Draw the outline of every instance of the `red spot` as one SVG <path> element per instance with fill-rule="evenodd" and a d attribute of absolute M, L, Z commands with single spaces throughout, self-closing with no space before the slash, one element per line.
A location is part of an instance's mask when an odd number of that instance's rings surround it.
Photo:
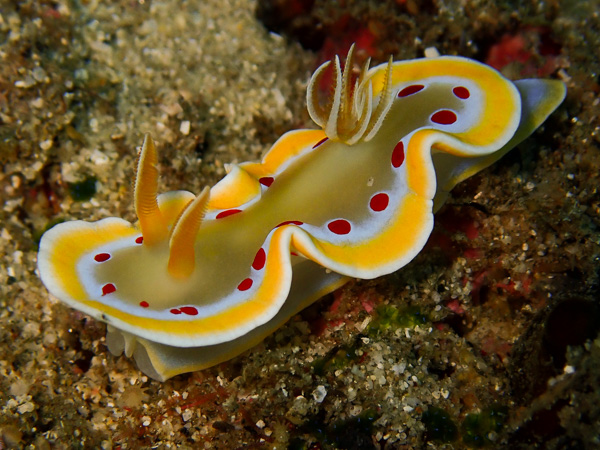
<path fill-rule="evenodd" d="M 286 225 L 290 224 L 297 225 L 303 225 L 303 222 L 299 221 L 296 221 L 292 220 L 290 221 L 286 221 L 282 222 L 275 227 L 275 228 Z"/>
<path fill-rule="evenodd" d="M 484 270 L 474 276 L 471 281 L 472 285 L 471 292 L 471 298 L 475 305 L 481 304 L 481 300 L 485 298 L 485 287 L 489 287 L 492 282 L 491 278 L 496 278 L 498 272 L 495 268 L 491 270 Z M 466 279 L 465 278 L 464 285 L 470 280 Z"/>
<path fill-rule="evenodd" d="M 405 157 L 404 149 L 404 145 L 402 141 L 400 141 L 395 147 L 393 151 L 391 160 L 393 167 L 397 168 L 401 166 L 404 161 Z"/>
<path fill-rule="evenodd" d="M 510 63 L 517 62 L 524 64 L 531 58 L 532 54 L 531 52 L 527 50 L 527 42 L 522 34 L 513 35 L 505 34 L 500 40 L 500 42 L 491 47 L 485 63 L 499 70 Z"/>
<path fill-rule="evenodd" d="M 479 249 L 475 248 L 471 248 L 473 249 L 466 249 L 463 253 L 464 257 L 468 259 L 480 259 L 485 255 L 483 251 Z"/>
<path fill-rule="evenodd" d="M 472 240 L 477 238 L 479 234 L 478 225 L 476 222 L 467 222 L 464 226 L 463 230 L 465 234 L 468 239 Z"/>
<path fill-rule="evenodd" d="M 326 137 L 324 138 L 319 141 L 312 147 L 313 149 L 316 148 L 328 140 L 328 138 Z"/>
<path fill-rule="evenodd" d="M 496 282 L 495 287 L 506 290 L 512 294 L 515 294 L 517 291 L 516 286 L 517 286 L 514 280 L 510 280 L 509 283 L 497 283 Z"/>
<path fill-rule="evenodd" d="M 145 301 L 141 301 L 139 304 L 140 306 L 144 308 L 148 308 L 149 307 L 149 303 Z"/>
<path fill-rule="evenodd" d="M 361 356 L 358 362 L 358 364 L 360 364 L 364 362 L 367 358 L 369 354 L 367 351 L 364 351 L 364 352 Z"/>
<path fill-rule="evenodd" d="M 264 267 L 266 260 L 266 254 L 263 248 L 260 248 L 257 253 L 252 264 L 252 267 L 256 270 L 260 270 Z"/>
<path fill-rule="evenodd" d="M 141 236 L 135 239 L 135 243 L 140 244 L 144 243 L 143 242 L 143 236 Z"/>
<path fill-rule="evenodd" d="M 401 97 L 406 97 L 414 94 L 424 89 L 424 85 L 412 85 L 403 89 L 398 93 L 398 97 L 403 98 Z"/>
<path fill-rule="evenodd" d="M 299 254 L 295 252 L 294 252 L 289 253 L 293 256 L 299 256 Z"/>
<path fill-rule="evenodd" d="M 111 258 L 111 255 L 108 253 L 101 253 L 94 256 L 95 261 L 100 262 L 104 262 Z"/>
<path fill-rule="evenodd" d="M 309 324 L 311 329 L 311 333 L 317 336 L 320 336 L 327 328 L 327 322 L 324 318 L 320 317 L 319 317 L 314 320 L 310 321 Z"/>
<path fill-rule="evenodd" d="M 440 331 L 444 331 L 449 329 L 450 328 L 448 324 L 438 322 L 434 324 L 434 327 Z"/>
<path fill-rule="evenodd" d="M 59 19 L 62 17 L 60 12 L 50 7 L 51 8 L 46 8 L 43 12 L 43 16 L 46 17 L 55 19 Z"/>
<path fill-rule="evenodd" d="M 346 220 L 342 219 L 338 219 L 331 222 L 327 225 L 330 231 L 336 234 L 340 235 L 344 235 L 350 233 L 351 229 L 351 223 Z"/>
<path fill-rule="evenodd" d="M 453 92 L 455 96 L 461 99 L 466 99 L 470 97 L 470 93 L 468 89 L 464 87 L 460 86 L 453 88 Z"/>
<path fill-rule="evenodd" d="M 116 286 L 110 282 L 102 287 L 102 296 L 110 294 L 116 291 Z"/>
<path fill-rule="evenodd" d="M 262 177 L 259 179 L 259 183 L 267 187 L 270 187 L 274 180 L 274 178 L 272 177 Z"/>
<path fill-rule="evenodd" d="M 443 125 L 448 125 L 452 124 L 456 122 L 457 118 L 456 114 L 452 111 L 448 110 L 442 110 L 433 114 L 430 121 Z"/>
<path fill-rule="evenodd" d="M 182 311 L 176 308 L 174 308 L 170 310 L 170 314 L 171 313 L 175 315 L 178 315 L 182 313 Z"/>
<path fill-rule="evenodd" d="M 491 336 L 486 338 L 481 341 L 481 348 L 480 350 L 482 355 L 495 354 L 503 361 L 506 361 L 512 347 L 511 343 L 504 340 L 497 336 Z"/>
<path fill-rule="evenodd" d="M 333 295 L 334 299 L 334 300 L 331 305 L 330 304 L 329 311 L 330 313 L 334 313 L 338 311 L 339 307 L 342 305 L 344 298 L 343 292 L 339 290 L 336 290 Z"/>
<path fill-rule="evenodd" d="M 241 210 L 237 209 L 229 209 L 231 210 L 226 210 L 221 212 L 217 214 L 216 219 L 220 219 L 236 214 L 241 212 Z"/>
<path fill-rule="evenodd" d="M 245 278 L 238 286 L 238 290 L 243 291 L 250 289 L 253 284 L 253 280 L 250 278 Z"/>
<path fill-rule="evenodd" d="M 198 315 L 198 309 L 192 306 L 183 306 L 185 307 L 181 307 L 180 310 L 184 314 L 193 316 Z"/>
<path fill-rule="evenodd" d="M 389 198 L 388 194 L 384 193 L 380 193 L 373 196 L 370 201 L 370 207 L 372 210 L 377 212 L 382 211 L 386 209 L 389 203 Z"/>
<path fill-rule="evenodd" d="M 532 279 L 530 278 L 525 278 L 522 282 L 521 287 L 522 285 L 522 289 L 525 294 L 529 294 L 531 289 Z"/>
<path fill-rule="evenodd" d="M 516 68 L 520 68 L 520 75 L 527 76 L 545 77 L 549 75 L 560 67 L 558 57 L 561 53 L 561 45 L 552 39 L 553 33 L 551 27 L 535 27 L 527 26 L 521 29 L 514 35 L 504 35 L 497 44 L 491 47 L 485 62 L 498 70 L 503 69 L 507 64 L 516 63 Z"/>
<path fill-rule="evenodd" d="M 446 306 L 452 311 L 456 314 L 461 315 L 465 313 L 465 310 L 457 299 L 452 299 L 446 303 Z"/>
<path fill-rule="evenodd" d="M 359 298 L 358 298 L 364 310 L 369 314 L 373 312 L 378 302 L 378 299 L 374 291 L 369 290 L 359 294 Z"/>

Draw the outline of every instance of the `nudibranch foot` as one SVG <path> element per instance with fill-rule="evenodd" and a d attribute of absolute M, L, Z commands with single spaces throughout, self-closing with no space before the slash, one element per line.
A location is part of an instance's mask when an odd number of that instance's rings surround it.
<path fill-rule="evenodd" d="M 135 224 L 114 217 L 91 223 L 76 221 L 59 224 L 45 233 L 40 242 L 38 265 L 41 279 L 51 293 L 64 302 L 110 325 L 106 341 L 112 353 L 133 356 L 143 372 L 161 381 L 180 373 L 202 369 L 236 356 L 257 343 L 300 310 L 353 277 L 367 279 L 391 273 L 409 263 L 425 245 L 433 226 L 433 215 L 456 184 L 494 162 L 537 129 L 566 96 L 563 83 L 551 80 L 523 80 L 512 83 L 493 69 L 475 61 L 451 56 L 387 63 L 369 69 L 366 63 L 353 83 L 351 50 L 343 70 L 337 56 L 334 61 L 334 89 L 327 106 L 320 106 L 315 89 L 326 65 L 317 69 L 307 87 L 308 112 L 322 129 L 289 131 L 277 141 L 259 162 L 227 166 L 228 174 L 211 189 L 206 188 L 197 196 L 184 190 L 159 194 L 158 156 L 153 140 L 147 135 L 138 159 L 133 202 L 139 220 Z"/>
<path fill-rule="evenodd" d="M 255 346 L 282 325 L 290 318 L 323 296 L 345 284 L 349 279 L 338 274 L 325 272 L 318 264 L 311 263 L 303 265 L 298 276 L 293 281 L 288 298 L 277 314 L 268 322 L 255 328 L 245 335 L 230 341 L 214 345 L 186 348 L 164 345 L 145 339 L 136 337 L 109 326 L 106 339 L 107 345 L 111 353 L 117 356 L 123 353 L 127 356 L 134 358 L 140 370 L 150 377 L 162 381 L 179 374 L 204 369 L 228 360 Z M 305 282 L 310 279 L 310 283 Z"/>

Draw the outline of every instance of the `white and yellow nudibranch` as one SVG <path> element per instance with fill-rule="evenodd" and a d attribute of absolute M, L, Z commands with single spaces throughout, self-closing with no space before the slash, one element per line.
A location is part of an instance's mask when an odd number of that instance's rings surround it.
<path fill-rule="evenodd" d="M 433 215 L 454 185 L 493 163 L 529 135 L 558 107 L 565 95 L 565 84 L 554 80 L 521 80 L 513 83 L 488 66 L 469 59 L 449 56 L 388 63 L 369 69 L 366 63 L 356 81 L 352 83 L 352 49 L 342 72 L 337 56 L 333 62 L 335 89 L 327 106 L 318 105 L 316 85 L 328 63 L 317 69 L 308 86 L 308 111 L 321 130 L 295 130 L 282 135 L 260 162 L 235 165 L 219 183 L 196 196 L 184 190 L 158 194 L 158 158 L 152 138 L 146 136 L 137 165 L 134 197 L 138 222 L 133 224 L 119 218 L 108 218 L 95 222 L 74 221 L 57 225 L 42 236 L 38 258 L 40 276 L 50 293 L 69 305 L 108 324 L 107 343 L 111 353 L 133 355 L 141 371 L 160 381 L 181 373 L 203 369 L 233 357 L 250 348 L 306 306 L 345 283 L 350 277 L 368 279 L 391 273 L 406 265 L 424 246 L 433 228 Z"/>

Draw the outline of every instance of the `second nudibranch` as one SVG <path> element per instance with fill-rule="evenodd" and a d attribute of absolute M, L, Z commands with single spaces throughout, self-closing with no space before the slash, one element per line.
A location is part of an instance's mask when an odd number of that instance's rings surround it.
<path fill-rule="evenodd" d="M 38 265 L 42 280 L 52 294 L 68 304 L 109 324 L 107 342 L 112 353 L 134 355 L 141 370 L 160 381 L 180 373 L 205 368 L 234 356 L 251 347 L 307 305 L 354 277 L 368 279 L 390 273 L 409 263 L 424 246 L 433 228 L 433 216 L 455 184 L 493 163 L 536 129 L 564 99 L 565 89 L 561 82 L 548 80 L 523 80 L 512 83 L 487 65 L 459 57 L 441 57 L 383 64 L 368 70 L 368 62 L 357 77 L 352 74 L 352 49 L 342 72 L 337 56 L 333 62 L 335 90 L 327 105 L 320 106 L 315 88 L 328 63 L 318 69 L 309 83 L 307 99 L 310 116 L 322 129 L 289 131 L 278 140 L 260 162 L 229 166 L 229 174 L 212 188 L 195 195 L 183 190 L 158 195 L 158 156 L 152 139 L 147 135 L 138 159 L 134 196 L 138 222 L 134 224 L 115 217 L 92 223 L 77 221 L 60 224 L 48 231 L 41 240 Z"/>

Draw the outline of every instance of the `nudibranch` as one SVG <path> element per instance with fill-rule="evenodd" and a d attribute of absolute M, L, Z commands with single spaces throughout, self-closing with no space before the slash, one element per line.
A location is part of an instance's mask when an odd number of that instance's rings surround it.
<path fill-rule="evenodd" d="M 211 189 L 206 188 L 197 196 L 184 190 L 158 194 L 158 156 L 152 138 L 146 136 L 138 158 L 133 198 L 138 223 L 110 217 L 96 222 L 73 221 L 56 225 L 42 236 L 38 258 L 39 275 L 51 294 L 69 305 L 108 324 L 107 345 L 112 353 L 133 356 L 142 371 L 160 381 L 181 373 L 203 369 L 233 357 L 253 346 L 303 308 L 353 278 L 370 279 L 394 272 L 410 262 L 424 246 L 433 228 L 433 215 L 454 185 L 494 162 L 529 135 L 558 107 L 567 92 L 561 81 L 531 79 L 512 82 L 488 66 L 466 58 L 447 56 L 386 63 L 369 69 L 368 61 L 357 75 L 352 72 L 352 49 L 342 70 L 338 57 L 318 68 L 307 88 L 308 112 L 321 129 L 290 131 L 277 140 L 260 162 L 228 166 L 228 174 Z M 334 86 L 328 104 L 320 105 L 316 87 L 327 65 L 332 65 Z"/>

